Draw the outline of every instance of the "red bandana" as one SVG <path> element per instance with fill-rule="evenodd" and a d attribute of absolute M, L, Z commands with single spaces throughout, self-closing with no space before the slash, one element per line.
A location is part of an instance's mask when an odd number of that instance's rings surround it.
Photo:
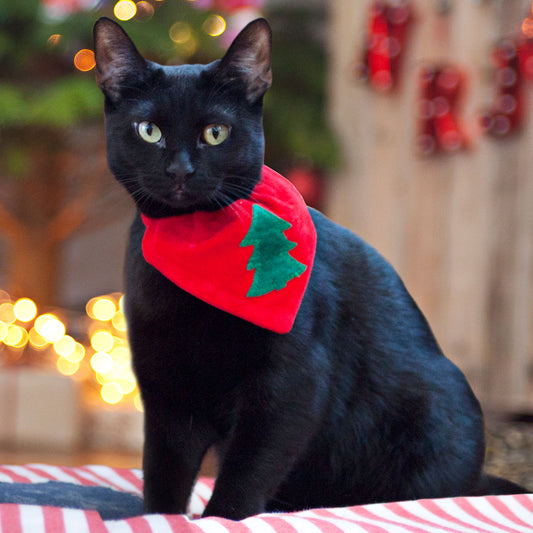
<path fill-rule="evenodd" d="M 301 196 L 290 182 L 264 165 L 261 179 L 248 199 L 240 199 L 221 209 L 213 212 L 200 211 L 189 214 L 157 219 L 142 216 L 146 229 L 143 241 L 143 253 L 146 261 L 179 287 L 207 303 L 264 328 L 280 333 L 286 333 L 291 330 L 310 277 L 316 246 L 316 231 L 308 210 Z"/>

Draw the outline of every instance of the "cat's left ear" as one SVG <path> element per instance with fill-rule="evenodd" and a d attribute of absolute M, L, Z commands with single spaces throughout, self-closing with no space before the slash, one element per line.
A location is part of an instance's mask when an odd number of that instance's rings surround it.
<path fill-rule="evenodd" d="M 147 65 L 146 60 L 142 57 L 129 37 L 119 24 L 108 18 L 102 17 L 94 25 L 94 42 L 96 66 L 95 70 L 96 80 L 103 93 L 112 101 L 118 101 L 121 89 L 132 77 L 138 79 L 146 71 Z"/>
<path fill-rule="evenodd" d="M 265 93 L 272 83 L 271 61 L 272 35 L 268 22 L 264 19 L 260 18 L 249 23 L 236 37 L 220 63 L 219 68 L 224 76 L 231 79 L 237 77 L 242 78 L 245 84 L 247 101 L 251 104 L 256 103 Z"/>

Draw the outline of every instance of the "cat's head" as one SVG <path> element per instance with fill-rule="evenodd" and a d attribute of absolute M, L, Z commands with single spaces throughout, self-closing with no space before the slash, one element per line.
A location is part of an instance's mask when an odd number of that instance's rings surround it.
<path fill-rule="evenodd" d="M 271 82 L 271 30 L 264 18 L 251 22 L 235 39 L 223 58 L 207 65 L 162 66 L 143 58 L 123 29 L 110 19 L 102 18 L 95 23 L 94 32 L 97 82 L 105 96 L 105 112 L 108 160 L 111 170 L 132 196 L 142 213 L 154 217 L 168 216 L 201 209 L 214 210 L 238 198 L 247 197 L 260 179 L 264 149 L 262 122 L 262 99 Z"/>

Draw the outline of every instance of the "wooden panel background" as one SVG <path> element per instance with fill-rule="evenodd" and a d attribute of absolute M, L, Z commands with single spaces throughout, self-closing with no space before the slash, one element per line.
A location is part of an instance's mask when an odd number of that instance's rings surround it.
<path fill-rule="evenodd" d="M 509 139 L 496 139 L 483 135 L 479 128 L 479 113 L 492 105 L 494 91 L 490 53 L 494 43 L 502 37 L 517 35 L 532 3 L 525 0 L 454 0 L 447 15 L 438 14 L 436 0 L 413 0 L 416 16 L 403 64 L 400 87 L 394 94 L 379 94 L 353 77 L 354 62 L 361 58 L 365 24 L 370 0 L 333 0 L 331 5 L 331 117 L 343 150 L 345 165 L 332 182 L 327 214 L 371 242 L 396 268 L 428 319 L 445 353 L 463 369 L 486 408 L 509 412 L 524 411 L 533 412 L 533 360 L 532 356 L 533 302 L 533 113 L 528 112 L 523 131 Z M 473 142 L 469 150 L 421 159 L 415 149 L 418 84 L 417 77 L 422 64 L 453 63 L 467 74 L 467 85 L 461 108 L 462 124 Z M 529 110 L 533 105 L 531 87 L 528 88 Z"/>

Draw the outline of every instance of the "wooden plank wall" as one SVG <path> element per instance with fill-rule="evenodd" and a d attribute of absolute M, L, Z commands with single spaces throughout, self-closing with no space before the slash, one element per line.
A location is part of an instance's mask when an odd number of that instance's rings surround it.
<path fill-rule="evenodd" d="M 486 408 L 509 412 L 533 411 L 533 277 L 533 113 L 528 110 L 524 129 L 512 138 L 496 139 L 483 135 L 479 127 L 479 113 L 490 106 L 494 97 L 492 78 L 491 48 L 498 39 L 517 34 L 532 5 L 528 0 L 453 0 L 448 15 L 438 14 L 436 0 L 412 0 L 417 14 L 403 64 L 400 88 L 393 94 L 379 94 L 353 77 L 354 62 L 361 58 L 365 24 L 370 0 L 336 0 L 331 2 L 330 108 L 333 123 L 344 152 L 344 168 L 334 177 L 329 191 L 328 214 L 369 241 L 395 266 L 427 317 L 445 353 L 464 370 Z M 461 107 L 464 127 L 471 139 L 471 148 L 459 153 L 420 158 L 415 148 L 418 84 L 418 71 L 423 64 L 454 63 L 467 74 L 467 89 Z M 532 88 L 528 87 L 529 108 L 533 107 Z"/>

